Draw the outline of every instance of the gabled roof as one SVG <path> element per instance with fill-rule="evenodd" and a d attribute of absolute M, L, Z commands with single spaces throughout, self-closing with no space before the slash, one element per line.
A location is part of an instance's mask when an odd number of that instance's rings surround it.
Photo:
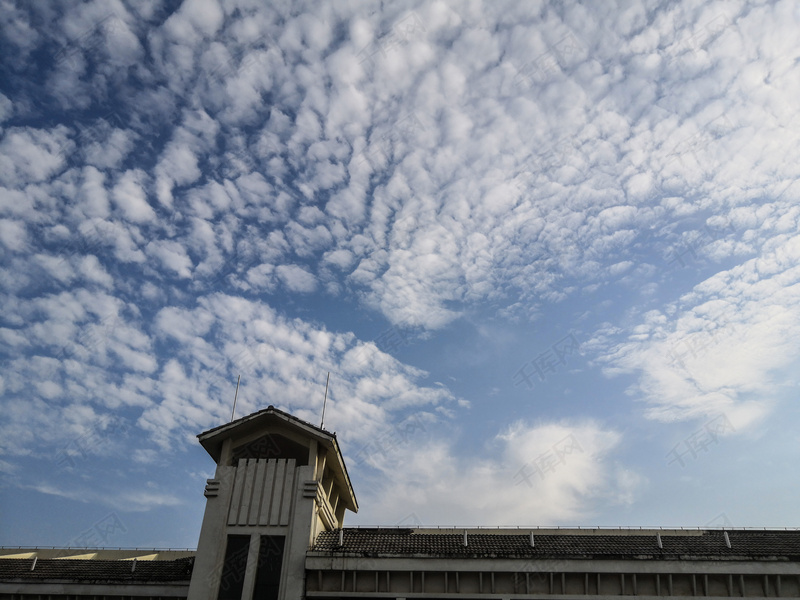
<path fill-rule="evenodd" d="M 202 433 L 197 436 L 203 446 L 215 460 L 219 459 L 219 447 L 216 448 L 217 454 L 213 454 L 208 444 L 208 440 L 212 439 L 223 433 L 228 434 L 218 440 L 220 448 L 223 440 L 235 430 L 241 430 L 243 425 L 249 424 L 254 429 L 261 425 L 265 422 L 277 418 L 288 424 L 293 425 L 311 434 L 335 439 L 335 434 L 314 425 L 276 408 L 271 404 L 267 408 L 250 414 L 225 424 L 217 426 Z"/>
<path fill-rule="evenodd" d="M 199 442 L 214 460 L 219 463 L 223 443 L 227 438 L 243 437 L 275 425 L 312 440 L 316 440 L 320 445 L 328 450 L 327 464 L 332 471 L 343 493 L 341 499 L 349 510 L 357 512 L 358 506 L 354 491 L 335 434 L 293 416 L 270 405 L 266 408 L 226 424 L 208 430 L 198 435 Z"/>
<path fill-rule="evenodd" d="M 517 533 L 493 533 L 479 529 L 467 530 L 467 543 L 465 547 L 463 530 L 451 530 L 447 533 L 437 533 L 430 530 L 402 529 L 373 529 L 345 528 L 343 532 L 343 545 L 339 547 L 339 531 L 320 532 L 311 551 L 336 555 L 446 557 L 479 558 L 586 558 L 603 559 L 622 558 L 653 559 L 706 558 L 735 560 L 750 559 L 764 559 L 798 560 L 800 556 L 800 531 L 706 530 L 665 530 L 642 532 L 635 530 L 599 530 L 590 532 L 547 530 L 546 534 L 537 530 L 521 530 Z M 530 533 L 535 537 L 531 547 Z"/>

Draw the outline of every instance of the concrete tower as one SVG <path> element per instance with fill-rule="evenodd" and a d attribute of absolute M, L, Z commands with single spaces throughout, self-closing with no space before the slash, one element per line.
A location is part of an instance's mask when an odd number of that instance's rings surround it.
<path fill-rule="evenodd" d="M 358 506 L 335 435 L 271 407 L 199 434 L 199 441 L 217 464 L 215 478 L 207 481 L 205 492 L 207 503 L 187 600 L 295 600 L 304 596 L 305 554 L 320 532 L 342 528 L 345 510 L 357 512 Z"/>

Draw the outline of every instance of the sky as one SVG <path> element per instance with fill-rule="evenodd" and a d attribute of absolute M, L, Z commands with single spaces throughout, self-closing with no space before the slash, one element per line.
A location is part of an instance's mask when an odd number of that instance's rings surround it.
<path fill-rule="evenodd" d="M 0 2 L 0 545 L 195 548 L 214 462 L 197 443 L 196 434 L 230 421 L 238 376 L 237 418 L 272 405 L 319 426 L 330 372 L 324 427 L 337 434 L 361 509 L 345 525 L 797 527 L 800 449 L 800 235 L 799 4 L 793 0 L 535 2 L 333 0 L 325 2 L 243 0 Z"/>

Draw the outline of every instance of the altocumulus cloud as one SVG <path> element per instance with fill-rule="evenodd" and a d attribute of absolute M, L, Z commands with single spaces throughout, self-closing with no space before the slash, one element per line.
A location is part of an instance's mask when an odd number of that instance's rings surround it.
<path fill-rule="evenodd" d="M 419 444 L 402 444 L 383 467 L 357 458 L 376 503 L 407 495 L 430 508 L 430 518 L 474 522 L 478 515 L 530 522 L 530 510 L 555 521 L 579 520 L 600 504 L 635 501 L 643 480 L 624 444 L 628 430 L 604 422 L 593 405 L 565 400 L 601 388 L 616 408 L 640 400 L 634 419 L 645 429 L 727 415 L 736 431 L 759 431 L 787 402 L 796 380 L 798 192 L 798 13 L 794 1 L 632 2 L 610 8 L 586 2 L 540 3 L 293 3 L 291 9 L 242 0 L 193 0 L 180 3 L 5 3 L 0 33 L 0 302 L 2 446 L 10 472 L 26 457 L 51 465 L 53 454 L 119 420 L 138 436 L 86 448 L 87 461 L 128 449 L 134 465 L 156 464 L 164 452 L 185 452 L 194 433 L 228 420 L 234 375 L 243 374 L 239 415 L 271 403 L 317 423 L 325 372 L 333 373 L 328 425 L 356 450 L 414 417 L 425 426 Z M 581 356 L 541 365 L 535 405 L 513 381 L 513 371 L 574 330 L 581 330 Z M 579 447 L 540 478 L 535 462 L 573 435 Z M 458 427 L 479 432 L 491 453 L 460 453 Z M 170 493 L 157 490 L 126 507 L 170 507 Z M 54 495 L 40 479 L 12 483 Z M 51 488 L 75 499 L 81 491 L 60 481 Z M 507 498 L 491 509 L 487 490 L 505 490 Z M 446 509 L 451 491 L 464 503 L 451 515 Z M 482 425 L 494 401 L 502 417 Z"/>

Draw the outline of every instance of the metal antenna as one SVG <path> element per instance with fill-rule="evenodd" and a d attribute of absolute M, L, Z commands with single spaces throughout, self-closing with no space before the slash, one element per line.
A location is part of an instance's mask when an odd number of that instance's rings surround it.
<path fill-rule="evenodd" d="M 237 383 L 233 406 L 231 418 L 231 422 L 234 420 L 235 408 L 238 395 L 238 392 L 241 376 L 239 373 L 237 380 Z"/>
<path fill-rule="evenodd" d="M 320 429 L 322 429 L 323 428 L 324 420 L 325 409 L 326 405 L 328 390 L 329 380 L 330 376 L 330 372 L 328 372 L 327 375 L 325 393 L 323 405 L 322 416 L 321 420 Z"/>

